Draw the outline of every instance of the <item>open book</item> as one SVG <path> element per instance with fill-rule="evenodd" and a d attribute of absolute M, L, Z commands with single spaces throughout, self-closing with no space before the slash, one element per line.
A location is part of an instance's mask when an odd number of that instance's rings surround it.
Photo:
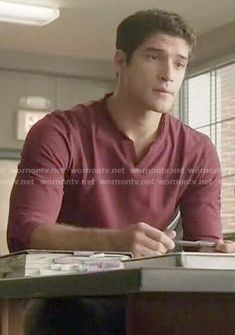
<path fill-rule="evenodd" d="M 126 252 L 111 252 L 89 251 L 45 250 L 23 250 L 25 251 L 4 255 L 0 257 L 0 278 L 10 278 L 30 276 L 55 275 L 73 273 L 80 273 L 96 271 L 100 271 L 116 269 L 120 269 L 124 267 L 122 261 L 131 258 L 133 254 Z"/>
<path fill-rule="evenodd" d="M 226 254 L 224 253 L 211 253 L 189 252 L 174 252 L 159 256 L 139 258 L 135 258 L 128 260 L 124 260 L 124 268 L 128 269 L 139 268 L 154 268 L 175 267 L 179 267 L 201 269 L 228 269 L 235 270 L 235 253 Z"/>

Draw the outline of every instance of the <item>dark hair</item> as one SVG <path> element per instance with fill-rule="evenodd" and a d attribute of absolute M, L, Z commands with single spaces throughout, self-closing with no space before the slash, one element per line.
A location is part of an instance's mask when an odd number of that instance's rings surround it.
<path fill-rule="evenodd" d="M 136 48 L 142 44 L 146 38 L 153 34 L 157 32 L 165 33 L 174 36 L 183 38 L 188 44 L 192 52 L 192 50 L 196 42 L 196 36 L 193 28 L 189 26 L 181 16 L 177 14 L 156 9 L 147 10 L 139 11 L 124 19 L 119 25 L 117 29 L 116 45 L 116 49 L 121 49 L 126 55 L 126 60 L 128 64 L 131 59 L 132 55 Z"/>

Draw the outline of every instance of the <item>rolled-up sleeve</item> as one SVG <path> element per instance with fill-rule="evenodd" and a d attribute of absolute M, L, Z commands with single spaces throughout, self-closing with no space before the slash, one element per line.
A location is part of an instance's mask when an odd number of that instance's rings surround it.
<path fill-rule="evenodd" d="M 10 251 L 17 251 L 27 248 L 33 230 L 40 225 L 47 224 L 54 224 L 59 214 L 63 197 L 63 186 L 64 176 L 69 163 L 69 145 L 66 135 L 65 137 L 66 130 L 59 117 L 48 115 L 34 126 L 30 131 L 25 142 L 15 182 L 10 197 L 10 207 L 7 233 L 8 245 Z"/>
<path fill-rule="evenodd" d="M 219 159 L 215 148 L 208 138 L 208 140 L 204 142 L 204 148 L 199 148 L 200 154 L 192 169 L 188 169 L 188 178 L 189 184 L 180 201 L 180 206 L 184 235 L 185 239 L 194 240 L 206 239 L 211 240 L 217 240 L 222 238 L 221 215 L 221 171 Z"/>

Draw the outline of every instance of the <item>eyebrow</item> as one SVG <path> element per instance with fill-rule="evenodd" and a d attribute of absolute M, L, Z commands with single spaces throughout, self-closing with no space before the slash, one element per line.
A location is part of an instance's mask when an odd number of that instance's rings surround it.
<path fill-rule="evenodd" d="M 149 52 L 147 51 L 154 52 L 158 52 L 165 53 L 165 50 L 160 48 L 150 47 L 148 47 L 144 49 L 145 53 L 146 51 Z M 185 56 L 180 54 L 177 54 L 175 55 L 183 60 L 188 61 L 189 59 L 189 58 Z"/>

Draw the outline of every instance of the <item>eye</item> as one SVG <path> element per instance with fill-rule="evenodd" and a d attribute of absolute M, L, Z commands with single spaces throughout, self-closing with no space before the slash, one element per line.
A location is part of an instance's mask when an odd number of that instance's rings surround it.
<path fill-rule="evenodd" d="M 147 58 L 153 60 L 159 60 L 160 59 L 159 56 L 151 54 L 146 55 Z"/>
<path fill-rule="evenodd" d="M 182 62 L 176 62 L 176 67 L 179 69 L 184 69 L 186 66 L 186 64 Z"/>

